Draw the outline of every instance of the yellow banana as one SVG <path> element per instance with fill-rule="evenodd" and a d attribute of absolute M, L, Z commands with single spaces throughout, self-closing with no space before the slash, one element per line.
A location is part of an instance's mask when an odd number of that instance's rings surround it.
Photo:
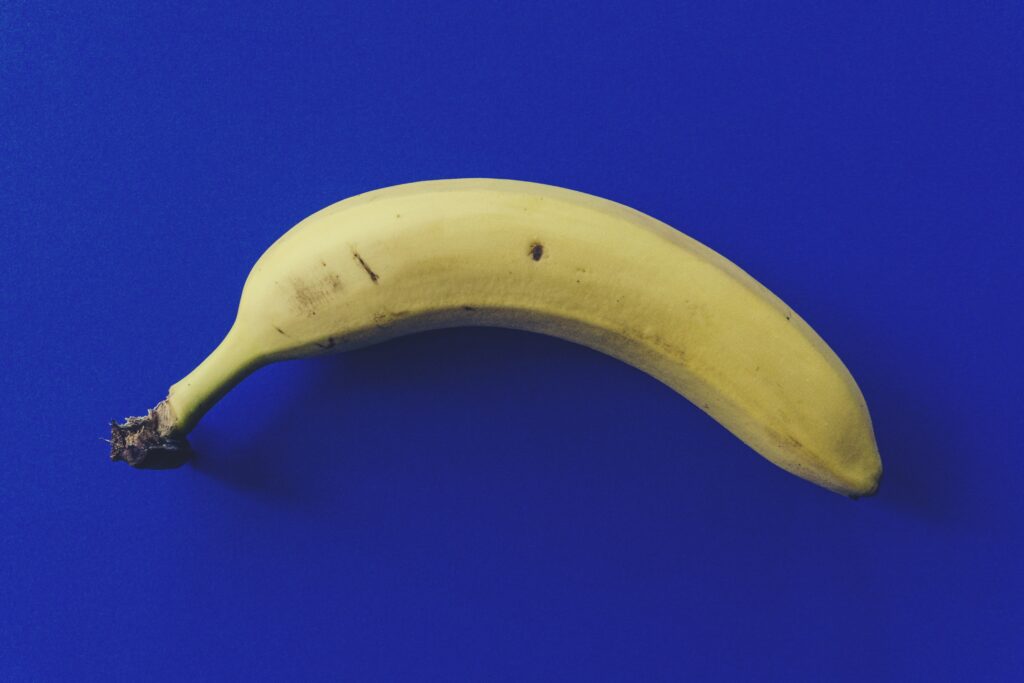
<path fill-rule="evenodd" d="M 508 327 L 557 336 L 609 354 L 644 371 L 686 397 L 767 459 L 792 473 L 837 492 L 853 496 L 873 494 L 881 477 L 881 463 L 864 398 L 847 369 L 821 338 L 783 302 L 729 260 L 665 224 L 621 204 L 556 186 L 497 179 L 457 179 L 411 183 L 368 192 L 331 205 L 300 222 L 269 248 L 255 264 L 245 284 L 235 322 L 222 342 L 198 367 L 170 388 L 167 398 L 145 416 L 113 424 L 112 458 L 142 467 L 176 466 L 189 455 L 185 436 L 214 403 L 253 370 L 274 361 L 348 349 L 422 330 L 469 325 Z"/>

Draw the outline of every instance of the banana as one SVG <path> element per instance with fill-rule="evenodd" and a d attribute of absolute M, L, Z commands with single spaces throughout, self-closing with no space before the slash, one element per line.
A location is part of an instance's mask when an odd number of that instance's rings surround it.
<path fill-rule="evenodd" d="M 553 335 L 606 353 L 646 372 L 689 399 L 762 456 L 787 471 L 836 492 L 854 497 L 875 493 L 882 469 L 868 410 L 856 382 L 827 344 L 783 302 L 729 260 L 660 221 L 620 204 L 573 190 L 529 182 L 476 178 L 417 182 L 376 190 L 338 202 L 304 219 L 276 241 L 258 260 L 245 282 L 236 318 L 224 340 L 147 415 L 112 424 L 111 457 L 138 467 L 179 466 L 190 454 L 185 436 L 217 400 L 255 369 L 275 361 L 351 349 L 422 330 L 469 325 L 506 327 Z"/>

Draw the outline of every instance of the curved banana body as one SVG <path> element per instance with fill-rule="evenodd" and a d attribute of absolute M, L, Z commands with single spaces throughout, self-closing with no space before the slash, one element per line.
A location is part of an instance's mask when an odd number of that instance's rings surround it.
<path fill-rule="evenodd" d="M 855 496 L 874 493 L 882 470 L 865 401 L 847 369 L 820 337 L 784 303 L 727 259 L 661 222 L 622 205 L 579 192 L 534 183 L 489 179 L 461 179 L 411 183 L 370 192 L 331 205 L 299 223 L 272 245 L 256 263 L 245 284 L 236 321 L 219 347 L 195 370 L 171 388 L 167 399 L 152 414 L 163 438 L 183 437 L 211 405 L 248 373 L 269 362 L 353 348 L 421 330 L 468 325 L 508 327 L 552 335 L 588 346 L 631 364 L 681 393 L 775 465 L 834 491 Z"/>

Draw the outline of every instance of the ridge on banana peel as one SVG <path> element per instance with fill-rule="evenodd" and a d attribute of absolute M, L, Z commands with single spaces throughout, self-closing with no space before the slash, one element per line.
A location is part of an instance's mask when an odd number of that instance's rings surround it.
<path fill-rule="evenodd" d="M 729 260 L 660 221 L 618 203 L 576 191 L 536 183 L 495 179 L 455 179 L 417 182 L 371 191 L 333 204 L 303 220 L 276 241 L 258 260 L 245 282 L 236 318 L 224 340 L 198 367 L 170 388 L 168 396 L 146 415 L 112 425 L 111 457 L 137 467 L 160 468 L 181 465 L 191 454 L 185 436 L 209 408 L 248 374 L 270 362 L 350 349 L 422 330 L 471 325 L 506 327 L 553 335 L 603 352 L 643 370 L 690 400 L 764 457 L 789 472 L 852 498 L 876 492 L 882 469 L 865 400 L 850 373 L 823 340 L 783 302 Z"/>

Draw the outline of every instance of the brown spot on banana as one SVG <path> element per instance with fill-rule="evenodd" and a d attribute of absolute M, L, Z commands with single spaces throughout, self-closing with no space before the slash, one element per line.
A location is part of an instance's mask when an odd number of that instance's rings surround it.
<path fill-rule="evenodd" d="M 315 284 L 311 284 L 301 278 L 292 278 L 290 282 L 292 289 L 292 300 L 299 312 L 310 317 L 316 316 L 318 311 L 335 295 L 343 289 L 342 279 L 336 272 L 327 272 Z"/>
<path fill-rule="evenodd" d="M 373 321 L 377 328 L 384 329 L 388 327 L 396 321 L 407 317 L 410 315 L 410 311 L 405 310 L 393 311 L 384 310 L 374 314 Z"/>
<path fill-rule="evenodd" d="M 374 284 L 377 284 L 379 277 L 359 254 L 357 251 L 353 250 L 353 256 L 367 273 Z"/>
<path fill-rule="evenodd" d="M 324 283 L 329 286 L 331 291 L 335 293 L 341 291 L 343 287 L 340 276 L 336 273 L 330 272 L 323 279 Z"/>
<path fill-rule="evenodd" d="M 294 278 L 289 281 L 292 287 L 292 300 L 299 312 L 307 316 L 311 317 L 316 315 L 318 310 L 330 295 L 321 287 L 315 285 L 311 285 L 300 278 Z"/>

